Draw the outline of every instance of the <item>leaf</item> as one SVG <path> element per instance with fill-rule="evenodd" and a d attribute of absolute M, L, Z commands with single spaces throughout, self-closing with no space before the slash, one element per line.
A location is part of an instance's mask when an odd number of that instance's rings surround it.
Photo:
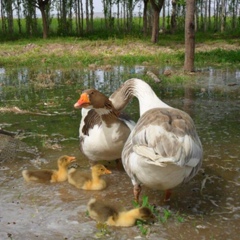
<path fill-rule="evenodd" d="M 148 196 L 144 195 L 142 199 L 142 205 L 143 207 L 147 207 L 149 204 L 148 200 Z"/>

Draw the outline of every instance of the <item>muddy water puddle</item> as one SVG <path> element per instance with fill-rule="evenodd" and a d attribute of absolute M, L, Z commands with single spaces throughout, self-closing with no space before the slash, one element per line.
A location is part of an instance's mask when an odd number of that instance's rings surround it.
<path fill-rule="evenodd" d="M 14 158 L 0 163 L 0 239 L 98 239 L 137 239 L 141 238 L 156 239 L 238 239 L 240 220 L 240 127 L 240 103 L 239 78 L 237 73 L 220 74 L 210 71 L 206 76 L 194 77 L 194 85 L 188 85 L 160 87 L 153 83 L 154 89 L 163 100 L 170 105 L 182 109 L 190 114 L 194 120 L 204 148 L 204 158 L 203 165 L 199 173 L 191 182 L 175 189 L 170 202 L 166 204 L 162 202 L 163 192 L 151 190 L 143 187 L 142 196 L 148 196 L 149 202 L 155 206 L 158 213 L 155 223 L 144 226 L 148 235 L 143 235 L 144 231 L 137 226 L 129 228 L 118 228 L 99 225 L 88 217 L 86 210 L 86 204 L 92 196 L 109 201 L 128 209 L 133 208 L 132 202 L 133 198 L 131 181 L 123 169 L 118 169 L 115 163 L 105 163 L 113 173 L 104 177 L 108 183 L 107 189 L 102 191 L 90 191 L 78 190 L 66 182 L 55 184 L 36 184 L 24 182 L 20 172 L 25 168 L 55 168 L 57 158 L 66 154 L 76 156 L 79 167 L 88 172 L 89 166 L 88 161 L 80 152 L 78 146 L 78 128 L 80 120 L 80 112 L 73 110 L 73 105 L 79 96 L 79 90 L 94 86 L 108 95 L 124 80 L 118 73 L 85 73 L 89 79 L 82 73 L 77 74 L 72 72 L 64 73 L 58 72 L 63 78 L 49 78 L 54 85 L 35 86 L 29 81 L 39 74 L 22 71 L 25 77 L 14 81 L 6 74 L 1 76 L 0 105 L 0 126 L 8 131 L 19 132 L 19 139 L 28 145 L 28 151 L 19 150 Z M 136 121 L 138 116 L 138 104 L 134 100 L 126 110 Z M 16 111 L 11 107 L 18 107 L 20 111 Z"/>

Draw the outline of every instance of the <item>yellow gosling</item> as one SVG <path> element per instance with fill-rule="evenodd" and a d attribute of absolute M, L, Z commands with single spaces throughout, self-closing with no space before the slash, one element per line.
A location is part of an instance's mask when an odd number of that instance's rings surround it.
<path fill-rule="evenodd" d="M 105 180 L 100 177 L 103 175 L 112 173 L 111 172 L 111 171 L 107 169 L 107 168 L 100 164 L 98 164 L 91 167 L 91 173 L 84 173 L 81 171 L 77 169 L 71 168 L 68 172 L 68 182 L 73 185 L 77 188 L 87 190 L 101 190 L 105 188 L 106 188 L 107 185 Z"/>
<path fill-rule="evenodd" d="M 92 198 L 88 203 L 87 210 L 88 208 L 89 215 L 90 217 L 98 222 L 106 223 L 107 225 L 112 226 L 125 227 L 129 227 L 134 226 L 137 220 L 152 220 L 155 218 L 153 214 L 150 209 L 146 207 L 142 207 L 134 209 L 127 211 L 120 211 L 115 207 L 95 199 L 96 198 Z"/>
<path fill-rule="evenodd" d="M 50 183 L 58 182 L 62 182 L 67 180 L 68 174 L 68 169 L 69 164 L 77 160 L 75 159 L 77 158 L 70 156 L 68 156 L 64 155 L 59 158 L 57 162 L 58 164 L 58 170 L 47 169 L 37 170 L 23 170 L 22 173 L 24 179 L 28 182 L 52 182 Z"/>

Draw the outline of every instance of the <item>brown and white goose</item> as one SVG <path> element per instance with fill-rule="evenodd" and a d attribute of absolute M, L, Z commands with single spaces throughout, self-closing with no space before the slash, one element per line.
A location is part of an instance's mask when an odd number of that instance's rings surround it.
<path fill-rule="evenodd" d="M 112 96 L 123 100 L 132 96 L 137 97 L 139 101 L 140 113 L 140 118 L 131 133 L 123 149 L 122 156 L 122 162 L 125 169 L 131 180 L 134 187 L 134 197 L 138 202 L 142 184 L 150 188 L 166 191 L 165 200 L 169 200 L 170 194 L 170 190 L 182 183 L 187 182 L 196 175 L 201 165 L 203 153 L 202 146 L 192 119 L 187 113 L 172 107 L 160 100 L 149 85 L 145 82 L 139 79 L 134 78 L 126 81 Z"/>
<path fill-rule="evenodd" d="M 125 117 L 121 112 L 130 100 L 126 98 L 126 102 L 120 101 L 115 98 L 110 99 L 103 94 L 97 90 L 93 89 L 88 89 L 81 94 L 80 99 L 73 105 L 77 109 L 82 108 L 82 118 L 80 124 L 79 132 L 80 144 L 80 148 L 83 154 L 88 158 L 91 163 L 102 160 L 116 160 L 121 158 L 121 153 L 124 145 L 131 131 L 135 124 L 133 121 Z M 117 108 L 116 109 L 112 103 L 112 101 L 116 104 Z"/>

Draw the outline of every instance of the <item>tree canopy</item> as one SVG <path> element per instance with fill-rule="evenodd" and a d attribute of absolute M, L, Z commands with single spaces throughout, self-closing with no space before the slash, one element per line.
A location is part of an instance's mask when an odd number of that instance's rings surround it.
<path fill-rule="evenodd" d="M 98 17 L 95 12 L 93 0 L 0 0 L 0 33 L 2 37 L 9 39 L 15 39 L 21 37 L 41 37 L 46 38 L 49 36 L 72 36 L 83 37 L 93 35 L 99 37 L 104 37 L 129 34 L 140 36 L 149 36 L 152 42 L 157 42 L 159 33 L 169 32 L 173 34 L 177 31 L 184 31 L 186 11 L 186 0 L 102 0 L 103 7 L 102 18 Z M 227 32 L 239 31 L 240 19 L 239 15 L 240 11 L 240 0 L 195 0 L 195 31 Z"/>

